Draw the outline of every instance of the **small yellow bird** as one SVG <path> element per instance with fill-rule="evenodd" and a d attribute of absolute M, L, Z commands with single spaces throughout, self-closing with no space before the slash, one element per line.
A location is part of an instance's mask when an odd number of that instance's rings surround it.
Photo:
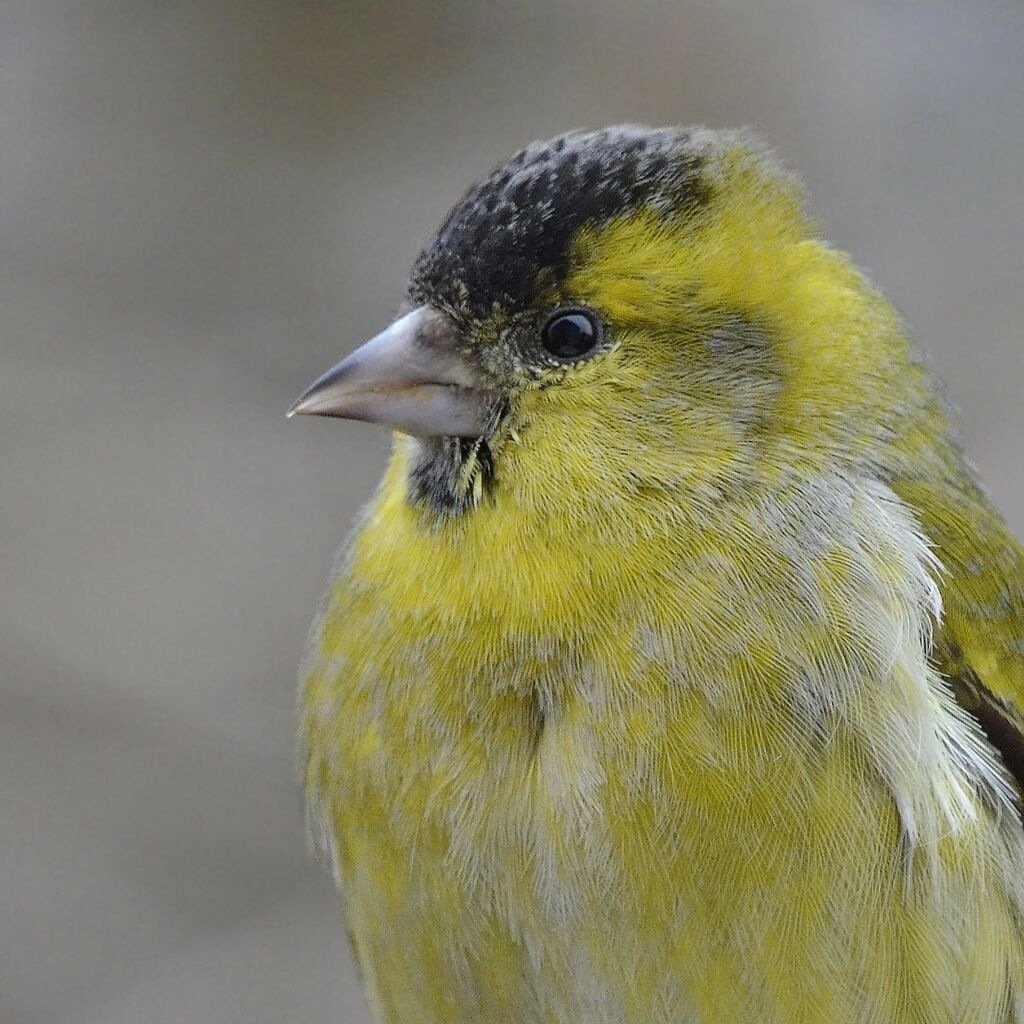
<path fill-rule="evenodd" d="M 397 430 L 391 463 L 331 582 L 305 664 L 301 720 L 310 821 L 334 864 L 370 1006 L 381 1024 L 1004 1024 L 1024 1022 L 1024 842 L 1018 781 L 1024 778 L 1024 555 L 965 464 L 944 400 L 887 302 L 805 215 L 799 185 L 746 133 L 621 126 L 531 144 L 467 192 L 413 265 L 406 309 L 392 325 L 313 384 L 292 411 L 369 420 Z"/>

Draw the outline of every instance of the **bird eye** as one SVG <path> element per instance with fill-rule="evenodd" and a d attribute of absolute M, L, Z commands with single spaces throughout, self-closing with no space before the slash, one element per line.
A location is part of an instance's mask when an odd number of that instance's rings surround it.
<path fill-rule="evenodd" d="M 541 335 L 542 344 L 547 351 L 558 358 L 564 360 L 576 359 L 588 352 L 597 344 L 600 334 L 597 316 L 588 310 L 558 310 L 549 317 L 542 330 Z"/>

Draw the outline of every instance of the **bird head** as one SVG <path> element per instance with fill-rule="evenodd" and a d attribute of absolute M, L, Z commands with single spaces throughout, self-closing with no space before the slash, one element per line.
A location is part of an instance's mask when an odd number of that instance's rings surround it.
<path fill-rule="evenodd" d="M 409 502 L 441 517 L 464 515 L 489 497 L 550 506 L 567 497 L 600 510 L 609 495 L 689 494 L 694 502 L 718 502 L 793 469 L 818 469 L 825 463 L 883 464 L 894 434 L 928 413 L 930 388 L 911 382 L 919 373 L 893 311 L 845 257 L 821 240 L 803 208 L 801 188 L 762 145 L 745 133 L 621 126 L 594 132 L 573 132 L 527 147 L 469 189 L 413 264 L 404 309 L 394 323 L 317 380 L 292 408 L 295 413 L 338 416 L 380 423 L 399 431 L 398 459 Z"/>

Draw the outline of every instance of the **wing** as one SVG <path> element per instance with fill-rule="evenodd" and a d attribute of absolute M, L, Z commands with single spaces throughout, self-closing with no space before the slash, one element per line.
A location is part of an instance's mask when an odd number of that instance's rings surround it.
<path fill-rule="evenodd" d="M 944 609 L 943 620 L 936 633 L 933 657 L 940 672 L 948 679 L 957 701 L 978 721 L 993 746 L 1000 752 L 1006 767 L 1024 793 L 1024 550 L 982 492 L 973 483 L 961 481 L 940 488 L 929 482 L 904 481 L 893 484 L 900 497 L 913 507 L 946 572 L 940 580 Z"/>

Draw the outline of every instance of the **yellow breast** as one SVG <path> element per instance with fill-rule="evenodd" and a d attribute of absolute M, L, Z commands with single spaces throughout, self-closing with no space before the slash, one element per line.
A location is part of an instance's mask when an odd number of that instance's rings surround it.
<path fill-rule="evenodd" d="M 402 450 L 331 587 L 309 660 L 302 710 L 311 813 L 334 859 L 371 1005 L 382 1022 L 437 1024 L 688 1024 L 707 1021 L 1008 1024 L 1024 993 L 1024 947 L 1018 927 L 1024 856 L 988 754 L 945 698 L 926 661 L 927 618 L 935 596 L 924 547 L 902 505 L 885 489 L 822 479 L 791 493 L 778 486 L 776 515 L 756 496 L 704 530 L 682 521 L 671 500 L 650 496 L 642 522 L 626 538 L 606 522 L 550 522 L 516 511 L 517 493 L 446 526 L 425 521 L 405 502 Z"/>

